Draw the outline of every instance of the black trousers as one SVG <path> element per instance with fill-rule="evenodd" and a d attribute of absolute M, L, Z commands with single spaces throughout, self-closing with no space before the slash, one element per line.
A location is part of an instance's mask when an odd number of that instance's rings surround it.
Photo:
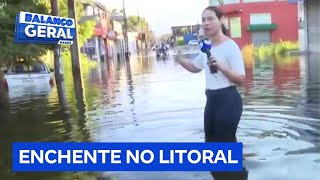
<path fill-rule="evenodd" d="M 241 117 L 243 109 L 242 99 L 240 94 L 235 86 L 231 86 L 226 88 L 215 90 L 206 90 L 206 94 L 207 100 L 204 115 L 205 142 L 237 142 L 236 133 Z M 243 172 L 211 172 L 212 177 L 216 180 L 246 180 L 248 177 L 248 172 L 244 167 Z"/>

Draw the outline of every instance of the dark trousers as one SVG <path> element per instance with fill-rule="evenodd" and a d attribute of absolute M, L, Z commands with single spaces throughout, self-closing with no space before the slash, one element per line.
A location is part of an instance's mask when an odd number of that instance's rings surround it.
<path fill-rule="evenodd" d="M 207 100 L 204 115 L 205 142 L 237 142 L 236 133 L 243 109 L 242 99 L 236 87 L 234 86 L 229 87 L 216 90 L 206 90 L 206 94 Z M 248 176 L 248 172 L 244 168 L 243 172 L 211 172 L 212 177 L 216 180 L 246 180 Z"/>

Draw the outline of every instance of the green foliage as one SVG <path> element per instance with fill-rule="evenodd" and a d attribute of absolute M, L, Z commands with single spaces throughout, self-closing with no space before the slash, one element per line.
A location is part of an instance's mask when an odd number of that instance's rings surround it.
<path fill-rule="evenodd" d="M 143 17 L 133 16 L 129 16 L 128 19 L 128 25 L 129 27 L 133 27 L 136 30 L 141 31 L 145 31 L 149 30 L 149 25 L 145 18 Z"/>
<path fill-rule="evenodd" d="M 180 30 L 181 33 L 184 34 L 189 33 L 189 28 L 185 27 L 182 27 Z"/>
<path fill-rule="evenodd" d="M 299 46 L 298 42 L 284 41 L 280 40 L 280 42 L 274 45 L 274 53 L 277 54 L 282 54 L 288 51 L 293 50 L 299 50 Z"/>
<path fill-rule="evenodd" d="M 277 43 L 273 43 L 269 45 L 265 45 L 258 48 L 257 50 L 257 54 L 260 59 L 264 59 L 270 56 L 275 55 L 284 55 L 284 53 L 288 51 L 299 50 L 299 46 L 298 42 L 285 41 L 279 40 L 281 41 Z"/>
<path fill-rule="evenodd" d="M 180 46 L 184 45 L 184 41 L 182 40 L 176 40 L 176 44 L 179 46 Z"/>
<path fill-rule="evenodd" d="M 147 21 L 144 17 L 136 16 L 128 16 L 128 31 L 138 32 L 140 33 L 139 40 L 153 42 L 156 40 L 154 32 L 151 30 L 150 29 L 149 25 Z M 146 35 L 147 36 L 142 36 L 142 34 Z M 144 37 L 147 37 L 147 39 L 144 39 Z"/>
<path fill-rule="evenodd" d="M 70 61 L 71 57 L 71 53 L 68 51 L 66 51 L 61 53 L 61 57 L 63 60 L 63 67 L 65 72 L 67 71 L 73 72 L 71 71 L 70 70 L 72 66 L 72 62 Z M 82 71 L 84 71 L 84 69 L 92 68 L 96 67 L 97 64 L 96 61 L 90 61 L 86 55 L 84 54 L 80 54 L 81 57 L 80 57 L 82 61 L 81 62 Z"/>
<path fill-rule="evenodd" d="M 252 55 L 257 57 L 262 60 L 264 60 L 269 57 L 272 56 L 277 55 L 275 56 L 280 56 L 289 51 L 292 51 L 299 50 L 299 42 L 285 41 L 280 40 L 279 42 L 266 45 L 263 45 L 257 48 L 252 45 L 254 44 L 250 44 L 243 47 L 242 50 L 243 56 L 248 56 Z"/>
<path fill-rule="evenodd" d="M 86 40 L 91 38 L 93 34 L 94 30 L 94 29 L 96 22 L 92 20 L 88 21 L 87 21 L 80 25 L 78 25 L 78 37 L 79 47 L 82 47 L 86 41 Z"/>
<path fill-rule="evenodd" d="M 87 21 L 81 24 L 77 23 L 77 27 L 78 37 L 79 47 L 82 47 L 87 39 L 91 38 L 93 34 L 96 22 L 93 20 L 89 20 L 91 21 Z M 68 0 L 59 0 L 59 10 L 60 16 L 64 17 L 68 17 Z M 75 1 L 76 3 L 76 20 L 79 21 L 79 19 L 85 15 L 85 10 L 84 12 L 83 6 L 80 1 Z M 65 45 L 63 49 L 65 50 L 69 50 L 69 46 Z"/>
<path fill-rule="evenodd" d="M 176 45 L 180 46 L 184 45 L 184 38 L 180 36 L 181 37 L 177 37 L 176 40 Z"/>

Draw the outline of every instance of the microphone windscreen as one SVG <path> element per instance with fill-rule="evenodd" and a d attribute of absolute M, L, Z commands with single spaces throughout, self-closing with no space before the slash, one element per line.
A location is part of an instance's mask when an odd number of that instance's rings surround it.
<path fill-rule="evenodd" d="M 200 48 L 201 51 L 205 53 L 207 53 L 207 51 L 210 51 L 211 47 L 211 43 L 210 42 L 206 40 L 202 40 L 199 44 Z"/>

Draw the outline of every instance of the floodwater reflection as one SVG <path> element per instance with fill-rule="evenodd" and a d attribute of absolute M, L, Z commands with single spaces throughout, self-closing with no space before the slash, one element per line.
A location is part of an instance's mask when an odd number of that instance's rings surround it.
<path fill-rule="evenodd" d="M 0 179 L 75 179 L 110 179 L 110 177 L 127 180 L 162 179 L 211 179 L 209 172 L 148 172 L 64 173 L 11 173 L 11 143 L 18 141 L 77 141 L 112 142 L 203 142 L 203 109 L 205 104 L 204 85 L 204 76 L 203 72 L 196 74 L 188 73 L 179 66 L 175 64 L 172 58 L 166 61 L 156 60 L 154 54 L 133 56 L 130 61 L 112 60 L 105 64 L 101 64 L 94 69 L 84 68 L 81 74 L 73 79 L 71 71 L 65 71 L 65 81 L 58 83 L 56 87 L 45 95 L 33 95 L 25 96 L 23 100 L 13 100 L 9 98 L 1 98 L 0 121 L 1 152 L 0 157 Z M 259 180 L 270 179 L 310 180 L 320 176 L 320 152 L 319 77 L 319 55 L 310 57 L 276 57 L 263 60 L 246 59 L 246 82 L 239 89 L 244 100 L 244 111 L 237 136 L 244 144 L 245 164 L 249 171 L 249 179 Z"/>

